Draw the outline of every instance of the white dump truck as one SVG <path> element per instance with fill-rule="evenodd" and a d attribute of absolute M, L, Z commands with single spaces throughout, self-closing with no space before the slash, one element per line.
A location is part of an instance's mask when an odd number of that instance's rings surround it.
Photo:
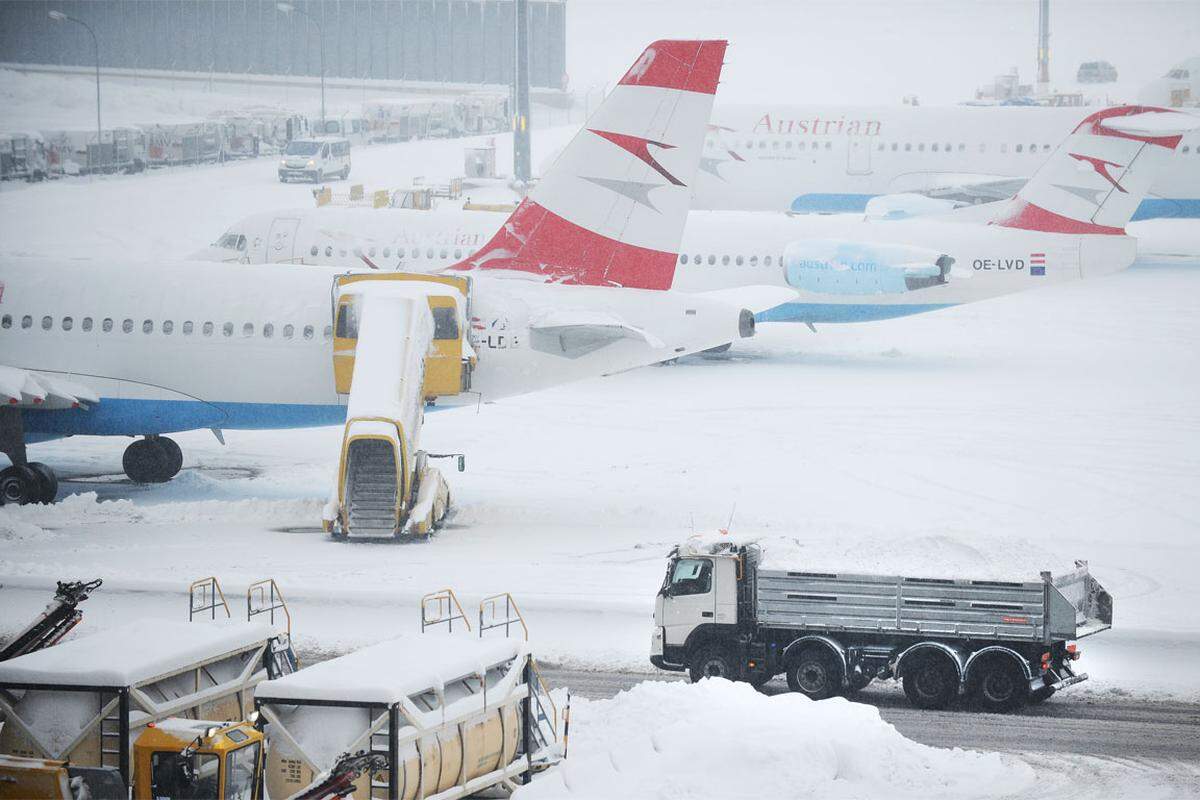
<path fill-rule="evenodd" d="M 350 773 L 344 789 L 353 783 L 353 797 L 398 800 L 435 797 L 441 800 L 465 797 L 499 784 L 521 782 L 556 759 L 557 716 L 536 671 L 526 642 L 506 639 L 481 639 L 466 635 L 418 635 L 385 641 L 257 686 L 255 700 L 269 743 L 266 772 L 266 793 L 272 798 L 326 796 L 310 787 L 329 783 L 329 772 L 340 772 L 349 759 L 366 764 Z"/>
<path fill-rule="evenodd" d="M 1080 653 L 1074 642 L 1112 626 L 1112 598 L 1079 561 L 1073 571 L 1055 577 L 1046 571 L 1033 581 L 869 574 L 808 570 L 803 563 L 764 563 L 762 547 L 724 537 L 694 539 L 673 549 L 655 607 L 650 661 L 660 669 L 689 672 L 692 680 L 717 676 L 761 685 L 782 672 L 791 689 L 815 699 L 856 692 L 875 679 L 899 679 L 910 702 L 919 708 L 939 709 L 964 695 L 986 711 L 1005 711 L 1045 699 L 1058 690 L 1088 678 L 1074 669 Z"/>

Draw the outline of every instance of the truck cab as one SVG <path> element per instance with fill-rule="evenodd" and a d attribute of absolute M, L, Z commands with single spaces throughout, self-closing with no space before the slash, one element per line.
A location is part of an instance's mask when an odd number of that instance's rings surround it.
<path fill-rule="evenodd" d="M 684 669 L 688 662 L 688 653 L 697 638 L 729 630 L 738 624 L 738 581 L 742 571 L 741 558 L 733 553 L 694 555 L 676 548 L 669 560 L 666 575 L 656 598 L 651 662 L 662 669 Z"/>
<path fill-rule="evenodd" d="M 134 744 L 134 800 L 149 800 L 153 798 L 218 798 L 222 800 L 258 800 L 264 760 L 264 735 L 250 722 L 231 723 L 173 718 L 148 725 Z"/>

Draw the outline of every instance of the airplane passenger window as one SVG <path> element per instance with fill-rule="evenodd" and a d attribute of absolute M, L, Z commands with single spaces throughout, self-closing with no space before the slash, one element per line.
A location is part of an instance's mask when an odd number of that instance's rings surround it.
<path fill-rule="evenodd" d="M 161 328 L 164 335 L 172 335 L 174 328 L 173 321 L 169 320 L 165 320 L 162 324 Z"/>
<path fill-rule="evenodd" d="M 384 258 L 389 258 L 391 255 L 391 247 L 384 247 L 382 253 Z"/>
<path fill-rule="evenodd" d="M 317 246 L 313 245 L 310 249 L 310 255 L 314 257 L 318 256 L 319 250 Z"/>
<path fill-rule="evenodd" d="M 42 319 L 41 326 L 43 330 L 50 330 L 53 324 L 53 320 L 51 316 L 44 316 Z"/>
<path fill-rule="evenodd" d="M 355 246 L 352 251 L 355 257 L 361 257 L 362 253 L 361 247 Z"/>
<path fill-rule="evenodd" d="M 958 152 L 963 153 L 961 152 L 965 152 L 966 147 L 965 143 L 959 143 L 958 148 Z"/>
<path fill-rule="evenodd" d="M 699 254 L 692 256 L 692 260 L 694 264 L 698 265 L 702 263 L 702 258 Z"/>
<path fill-rule="evenodd" d="M 233 333 L 234 327 L 233 323 L 229 322 L 225 322 L 222 328 L 222 332 L 223 336 L 227 337 L 231 337 Z"/>
<path fill-rule="evenodd" d="M 314 332 L 313 326 L 309 325 L 306 325 L 303 330 L 303 336 L 305 340 L 310 340 L 313 338 Z"/>
<path fill-rule="evenodd" d="M 29 329 L 32 325 L 32 318 L 29 314 L 22 317 L 22 323 L 21 325 L 22 329 Z"/>
<path fill-rule="evenodd" d="M 183 335 L 188 336 L 192 335 L 193 331 L 193 321 L 185 321 L 182 327 L 182 331 Z"/>
<path fill-rule="evenodd" d="M 244 337 L 252 337 L 255 331 L 255 327 L 253 323 L 248 323 L 243 324 L 242 335 Z"/>
<path fill-rule="evenodd" d="M 426 251 L 426 258 L 432 259 L 434 256 L 434 249 L 429 247 Z"/>
<path fill-rule="evenodd" d="M 323 332 L 323 338 L 327 341 L 332 339 L 332 325 L 326 325 Z"/>
<path fill-rule="evenodd" d="M 370 258 L 374 258 L 376 255 L 376 248 L 373 246 L 369 248 L 368 255 Z"/>
<path fill-rule="evenodd" d="M 448 257 L 448 253 L 447 249 L 444 248 L 440 250 L 440 257 L 441 259 L 445 259 Z"/>
<path fill-rule="evenodd" d="M 952 149 L 952 145 L 950 143 L 946 143 L 945 147 L 945 151 L 949 153 Z"/>
<path fill-rule="evenodd" d="M 62 327 L 64 331 L 70 331 L 73 326 L 73 318 L 68 316 L 67 316 L 62 319 Z"/>
<path fill-rule="evenodd" d="M 739 266 L 743 265 L 743 257 L 742 255 L 738 255 L 735 260 L 735 265 Z"/>
<path fill-rule="evenodd" d="M 753 267 L 753 266 L 757 266 L 758 262 L 758 255 L 751 255 L 749 259 L 749 265 Z"/>
<path fill-rule="evenodd" d="M 454 251 L 454 258 L 459 260 L 462 256 L 462 252 L 460 248 L 456 248 Z"/>
<path fill-rule="evenodd" d="M 681 254 L 679 257 L 679 263 L 685 265 L 688 263 L 688 256 L 685 254 Z"/>
<path fill-rule="evenodd" d="M 753 148 L 754 144 L 752 140 L 747 140 L 745 144 L 745 147 L 749 149 L 749 148 Z"/>
<path fill-rule="evenodd" d="M 1031 144 L 1029 148 L 1029 152 L 1031 153 L 1035 153 L 1037 152 L 1037 148 L 1036 144 Z"/>
<path fill-rule="evenodd" d="M 881 142 L 877 146 L 877 151 L 882 152 L 885 150 L 885 144 Z"/>
<path fill-rule="evenodd" d="M 5 314 L 0 320 L 0 327 L 7 329 L 11 328 L 12 324 L 12 318 L 10 314 Z"/>
<path fill-rule="evenodd" d="M 832 150 L 832 140 L 828 141 L 826 141 L 825 146 L 825 150 L 830 151 L 828 150 Z"/>
<path fill-rule="evenodd" d="M 892 152 L 896 152 L 898 151 L 899 143 L 892 142 L 891 146 L 891 150 Z"/>
<path fill-rule="evenodd" d="M 214 323 L 210 321 L 203 322 L 202 331 L 202 335 L 206 337 L 212 336 L 214 331 Z"/>
<path fill-rule="evenodd" d="M 730 262 L 730 256 L 724 255 L 721 260 L 722 266 L 728 266 Z"/>
<path fill-rule="evenodd" d="M 1006 154 L 1007 152 L 1007 143 L 1001 143 L 1000 148 L 1000 153 L 1002 154 Z"/>
<path fill-rule="evenodd" d="M 332 257 L 333 253 L 333 248 L 330 246 L 326 246 L 324 253 L 327 258 Z"/>
<path fill-rule="evenodd" d="M 911 152 L 912 148 L 912 144 L 910 143 L 905 143 L 905 144 L 904 148 L 905 152 Z"/>
<path fill-rule="evenodd" d="M 772 143 L 772 148 L 774 149 L 778 149 L 779 145 L 779 141 L 775 139 Z"/>
<path fill-rule="evenodd" d="M 1042 151 L 1045 152 L 1049 152 L 1051 148 L 1049 144 L 1043 144 L 1042 147 Z"/>
<path fill-rule="evenodd" d="M 1190 149 L 1189 145 L 1185 145 L 1181 148 L 1183 153 L 1188 153 Z"/>
<path fill-rule="evenodd" d="M 282 335 L 284 339 L 289 339 L 293 338 L 294 332 L 294 326 L 291 324 L 286 324 L 282 330 Z"/>
<path fill-rule="evenodd" d="M 711 266 L 716 264 L 716 259 L 715 255 L 709 255 L 707 259 L 707 263 Z"/>
<path fill-rule="evenodd" d="M 272 338 L 274 334 L 274 325 L 271 323 L 267 323 L 263 325 L 262 331 L 264 338 Z"/>
<path fill-rule="evenodd" d="M 81 322 L 81 327 L 82 331 L 86 332 L 90 332 L 93 328 L 93 319 L 90 317 L 85 317 Z"/>
<path fill-rule="evenodd" d="M 766 255 L 763 260 L 764 266 L 771 266 L 772 262 L 772 258 L 770 255 Z"/>
<path fill-rule="evenodd" d="M 1018 143 L 1015 147 L 1015 152 L 1018 153 L 1022 153 L 1023 151 L 1023 145 Z"/>
<path fill-rule="evenodd" d="M 144 334 L 149 334 L 153 333 L 154 328 L 154 324 L 152 320 L 147 319 L 143 321 L 142 329 Z"/>
<path fill-rule="evenodd" d="M 102 323 L 102 328 L 103 332 L 111 332 L 113 328 L 114 323 L 111 318 L 105 318 Z"/>
<path fill-rule="evenodd" d="M 411 257 L 415 259 L 420 257 L 420 249 L 415 247 L 411 249 Z"/>
<path fill-rule="evenodd" d="M 806 149 L 806 143 L 804 142 L 800 142 L 798 143 L 797 144 L 797 148 L 802 151 Z"/>
<path fill-rule="evenodd" d="M 340 248 L 339 251 L 339 255 L 344 258 L 347 254 L 347 252 L 345 248 Z"/>
<path fill-rule="evenodd" d="M 762 149 L 766 147 L 766 141 L 764 140 L 759 140 L 758 146 L 761 150 Z"/>
<path fill-rule="evenodd" d="M 122 321 L 122 332 L 127 334 L 132 332 L 134 325 L 133 320 L 128 318 Z"/>
<path fill-rule="evenodd" d="M 918 143 L 918 151 L 920 152 L 924 152 L 925 148 L 925 147 L 924 143 L 920 143 L 919 145 Z"/>
<path fill-rule="evenodd" d="M 934 152 L 939 152 L 939 144 L 935 142 L 931 146 L 931 151 Z"/>

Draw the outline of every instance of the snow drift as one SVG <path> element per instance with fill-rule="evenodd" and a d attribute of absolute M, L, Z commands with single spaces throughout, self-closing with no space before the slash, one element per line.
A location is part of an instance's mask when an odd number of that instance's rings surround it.
<path fill-rule="evenodd" d="M 607 701 L 573 700 L 569 758 L 558 768 L 515 793 L 513 800 L 619 798 L 630 800 L 737 800 L 741 798 L 978 798 L 1016 795 L 1032 786 L 1035 771 L 1019 759 L 992 754 L 934 748 L 911 741 L 882 719 L 876 708 L 838 698 L 817 702 L 795 693 L 767 697 L 746 684 L 708 678 L 696 685 L 679 682 L 646 682 Z"/>

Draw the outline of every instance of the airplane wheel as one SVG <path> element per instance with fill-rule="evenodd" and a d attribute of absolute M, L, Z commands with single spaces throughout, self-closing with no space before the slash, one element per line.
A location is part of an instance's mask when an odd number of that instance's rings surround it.
<path fill-rule="evenodd" d="M 13 465 L 0 472 L 0 505 L 23 505 L 38 501 L 41 494 L 42 483 L 37 473 L 28 466 Z"/>
<path fill-rule="evenodd" d="M 142 439 L 131 443 L 125 450 L 122 463 L 126 475 L 136 483 L 160 483 L 170 479 L 170 457 L 165 448 L 160 447 L 156 441 L 149 439 Z"/>
<path fill-rule="evenodd" d="M 27 467 L 37 475 L 39 483 L 39 491 L 38 496 L 34 502 L 49 504 L 55 501 L 58 491 L 58 480 L 53 470 L 45 464 L 38 462 L 28 462 Z"/>
<path fill-rule="evenodd" d="M 153 440 L 163 451 L 167 455 L 168 463 L 167 475 L 162 480 L 169 480 L 177 475 L 182 468 L 183 458 L 182 450 L 175 441 L 169 438 L 160 436 Z"/>

